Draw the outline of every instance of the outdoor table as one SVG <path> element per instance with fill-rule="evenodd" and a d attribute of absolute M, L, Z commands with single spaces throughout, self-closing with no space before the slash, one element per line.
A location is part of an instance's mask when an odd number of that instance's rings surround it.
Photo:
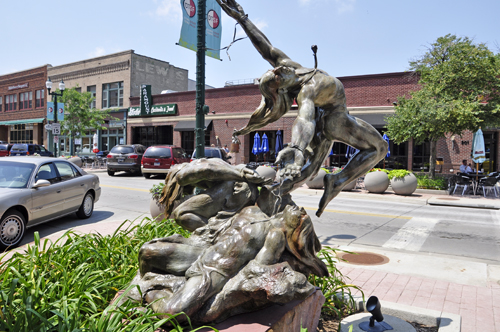
<path fill-rule="evenodd" d="M 479 182 L 480 179 L 486 177 L 487 175 L 483 173 L 459 173 L 459 175 L 468 177 L 472 180 L 473 190 L 473 194 L 476 195 L 477 190 Z"/>

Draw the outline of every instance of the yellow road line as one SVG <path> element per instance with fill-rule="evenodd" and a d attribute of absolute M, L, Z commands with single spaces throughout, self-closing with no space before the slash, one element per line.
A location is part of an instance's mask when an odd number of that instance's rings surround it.
<path fill-rule="evenodd" d="M 105 187 L 119 189 L 131 190 L 136 191 L 149 192 L 149 190 L 147 189 L 140 189 L 136 188 L 124 187 L 109 185 L 100 184 L 101 187 Z"/>
<path fill-rule="evenodd" d="M 346 214 L 359 215 L 377 217 L 391 218 L 404 219 L 409 220 L 413 218 L 414 217 L 404 216 L 390 215 L 360 212 L 346 211 L 339 210 L 325 209 L 324 212 L 341 213 Z M 309 210 L 317 210 L 317 208 L 305 207 L 304 208 L 304 209 Z"/>

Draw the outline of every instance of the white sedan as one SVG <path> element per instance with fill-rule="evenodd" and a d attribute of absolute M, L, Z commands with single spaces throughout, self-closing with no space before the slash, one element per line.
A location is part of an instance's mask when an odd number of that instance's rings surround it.
<path fill-rule="evenodd" d="M 94 208 L 94 203 L 98 201 L 101 193 L 99 179 L 96 175 L 87 173 L 74 164 L 63 159 L 58 159 L 47 157 L 3 157 L 0 161 L 0 249 L 15 248 L 21 241 L 24 236 L 26 228 L 58 218 L 75 212 L 78 217 L 83 219 L 88 218 L 92 215 Z"/>

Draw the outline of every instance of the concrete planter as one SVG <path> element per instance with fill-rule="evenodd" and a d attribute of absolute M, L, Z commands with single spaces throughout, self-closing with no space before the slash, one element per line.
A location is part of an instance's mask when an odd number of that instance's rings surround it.
<path fill-rule="evenodd" d="M 342 191 L 350 191 L 354 189 L 355 189 L 356 185 L 357 179 L 356 179 L 352 181 L 343 188 L 342 187 Z"/>
<path fill-rule="evenodd" d="M 402 178 L 397 178 L 395 177 L 391 179 L 391 186 L 394 192 L 399 195 L 411 195 L 416 189 L 418 184 L 417 179 L 413 174 L 409 174 Z"/>
<path fill-rule="evenodd" d="M 264 166 L 258 166 L 256 170 L 255 170 L 258 174 L 266 179 L 270 179 L 274 181 L 276 176 L 276 172 L 273 168 Z"/>
<path fill-rule="evenodd" d="M 150 207 L 150 212 L 152 220 L 160 221 L 164 219 L 164 213 L 165 207 L 163 204 L 159 204 L 157 200 L 153 199 L 151 199 L 149 209 Z"/>
<path fill-rule="evenodd" d="M 67 160 L 73 163 L 79 167 L 82 167 L 83 163 L 81 158 L 79 157 L 72 157 Z"/>
<path fill-rule="evenodd" d="M 385 172 L 381 171 L 372 171 L 374 172 L 367 173 L 365 176 L 364 181 L 365 189 L 370 192 L 373 193 L 382 193 L 386 191 L 389 185 L 389 180 L 388 176 Z"/>
<path fill-rule="evenodd" d="M 311 189 L 322 189 L 324 185 L 324 181 L 323 183 L 324 178 L 327 173 L 322 169 L 320 169 L 317 175 L 312 180 L 308 180 L 304 183 Z"/>

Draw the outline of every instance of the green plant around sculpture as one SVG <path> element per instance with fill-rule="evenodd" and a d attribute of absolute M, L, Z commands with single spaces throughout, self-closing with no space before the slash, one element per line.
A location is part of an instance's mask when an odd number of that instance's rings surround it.
<path fill-rule="evenodd" d="M 413 174 L 412 172 L 404 169 L 394 169 L 396 170 L 391 170 L 388 174 L 389 180 L 391 180 L 394 178 L 398 179 L 402 179 L 408 175 Z"/>
<path fill-rule="evenodd" d="M 361 292 L 364 301 L 364 295 L 361 289 L 357 286 L 346 282 L 347 277 L 345 277 L 337 267 L 337 252 L 343 252 L 352 253 L 327 246 L 324 246 L 318 253 L 318 257 L 321 258 L 326 265 L 330 275 L 327 277 L 318 277 L 314 275 L 309 275 L 309 282 L 315 286 L 319 287 L 325 297 L 325 302 L 322 308 L 322 313 L 331 316 L 341 318 L 356 312 L 356 302 L 352 293 L 353 290 L 357 290 Z"/>
<path fill-rule="evenodd" d="M 163 188 L 165 187 L 165 183 L 163 182 L 158 183 L 160 184 L 156 184 L 151 187 L 149 191 L 151 194 L 153 199 L 158 201 L 161 197 L 163 192 Z"/>

